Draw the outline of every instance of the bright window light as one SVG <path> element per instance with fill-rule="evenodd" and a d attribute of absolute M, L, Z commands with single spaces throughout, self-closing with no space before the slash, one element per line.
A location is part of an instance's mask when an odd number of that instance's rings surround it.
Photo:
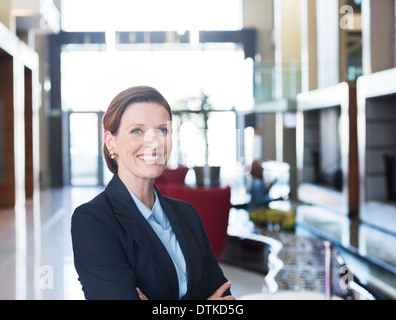
<path fill-rule="evenodd" d="M 234 44 L 223 43 L 198 46 L 174 44 L 170 48 L 166 45 L 127 45 L 124 50 L 108 51 L 105 46 L 95 45 L 68 45 L 63 48 L 61 57 L 62 91 L 62 107 L 64 111 L 88 111 L 93 112 L 106 110 L 113 97 L 122 90 L 135 85 L 148 85 L 157 88 L 167 99 L 173 110 L 192 109 L 201 104 L 203 93 L 208 96 L 208 101 L 214 110 L 223 110 L 217 113 L 211 113 L 208 124 L 208 165 L 221 165 L 222 181 L 235 180 L 236 148 L 236 121 L 234 112 L 228 111 L 234 107 L 238 110 L 252 109 L 253 103 L 253 65 L 251 59 L 245 59 L 242 48 Z M 191 119 L 185 119 L 180 128 L 180 143 L 174 145 L 172 165 L 182 164 L 190 166 L 205 164 L 205 144 L 203 138 L 203 125 L 198 123 L 198 116 L 190 113 Z M 70 150 L 74 177 L 84 182 L 91 181 L 94 174 L 83 166 L 88 161 L 74 160 L 73 153 L 81 144 L 76 139 L 75 149 Z M 72 137 L 81 136 L 79 129 L 85 130 L 85 126 L 75 121 L 76 127 L 70 127 Z M 93 142 L 84 138 L 93 146 L 98 146 Z M 90 152 L 86 157 L 92 157 Z"/>
<path fill-rule="evenodd" d="M 245 59 L 243 50 L 230 44 L 219 44 L 219 46 L 206 45 L 203 49 L 192 49 L 187 46 L 182 46 L 178 49 L 166 49 L 166 46 L 157 46 L 143 49 L 140 45 L 131 46 L 129 50 L 119 50 L 112 52 L 98 50 L 98 46 L 92 47 L 80 45 L 70 45 L 64 48 L 61 58 L 62 76 L 62 105 L 64 110 L 85 111 L 95 111 L 106 110 L 112 98 L 120 91 L 134 85 L 149 85 L 158 89 L 169 101 L 174 109 L 185 109 L 188 101 L 201 98 L 203 93 L 209 96 L 209 102 L 214 109 L 229 110 L 234 107 L 239 110 L 251 109 L 253 104 L 253 86 L 252 63 L 251 59 Z"/>
<path fill-rule="evenodd" d="M 197 30 L 237 30 L 242 28 L 242 8 L 241 0 L 136 0 L 64 0 L 62 3 L 62 29 L 66 31 L 104 31 L 108 30 L 125 31 L 174 31 Z"/>

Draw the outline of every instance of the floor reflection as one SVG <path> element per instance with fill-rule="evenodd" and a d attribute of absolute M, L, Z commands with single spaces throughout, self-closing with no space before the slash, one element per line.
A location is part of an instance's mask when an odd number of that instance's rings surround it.
<path fill-rule="evenodd" d="M 75 207 L 80 204 L 89 200 L 101 190 L 97 188 L 62 188 L 64 189 L 42 191 L 32 199 L 28 199 L 25 206 L 18 206 L 14 208 L 0 211 L 0 281 L 2 285 L 0 289 L 0 299 L 6 300 L 65 299 L 84 299 L 74 268 L 72 254 L 70 236 L 70 219 Z"/>

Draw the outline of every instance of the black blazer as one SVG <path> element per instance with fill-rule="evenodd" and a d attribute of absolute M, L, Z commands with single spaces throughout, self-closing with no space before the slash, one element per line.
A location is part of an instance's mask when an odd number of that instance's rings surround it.
<path fill-rule="evenodd" d="M 73 215 L 71 230 L 75 267 L 79 276 L 86 299 L 139 299 L 135 288 L 139 287 L 144 294 L 151 300 L 158 300 L 179 299 L 177 274 L 170 256 L 160 240 L 145 219 L 138 210 L 131 196 L 116 173 L 105 190 L 89 202 L 77 207 Z M 219 265 L 211 246 L 200 217 L 195 209 L 191 204 L 164 196 L 156 189 L 161 204 L 169 220 L 185 258 L 188 277 L 187 293 L 183 299 L 207 299 L 219 287 L 227 281 Z M 229 290 L 226 294 L 231 294 Z"/>

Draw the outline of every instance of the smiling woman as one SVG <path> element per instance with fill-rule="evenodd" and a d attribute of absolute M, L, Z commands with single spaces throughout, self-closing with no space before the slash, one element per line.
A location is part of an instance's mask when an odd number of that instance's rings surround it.
<path fill-rule="evenodd" d="M 106 113 L 103 118 L 104 140 L 103 153 L 109 170 L 114 173 L 117 171 L 119 159 L 113 159 L 110 155 L 110 150 L 117 152 L 112 144 L 116 144 L 117 140 L 121 143 L 121 138 L 137 141 L 139 137 L 143 138 L 143 142 L 149 142 L 149 140 L 154 140 L 158 143 L 156 132 L 153 137 L 151 133 L 153 129 L 160 132 L 170 131 L 171 125 L 172 115 L 170 107 L 168 103 L 160 93 L 154 88 L 143 86 L 139 86 L 127 89 L 118 94 L 112 101 Z M 150 151 L 150 147 L 156 152 L 158 148 L 152 145 L 148 145 L 149 148 L 144 151 Z M 163 134 L 164 137 L 169 137 L 166 142 L 171 144 L 170 135 Z M 166 150 L 161 150 L 163 157 Z M 127 108 L 133 104 L 135 108 Z M 142 154 L 152 155 L 144 152 Z M 125 121 L 120 121 L 122 117 Z M 119 139 L 116 138 L 121 133 Z M 160 147 L 164 147 L 163 143 Z M 123 117 L 125 112 L 126 117 Z M 163 164 L 167 161 L 162 161 Z"/>
<path fill-rule="evenodd" d="M 170 130 L 172 116 L 169 104 L 156 89 L 144 85 L 124 90 L 113 99 L 103 119 L 104 137 L 104 155 L 109 168 L 115 174 L 106 189 L 91 201 L 78 207 L 72 217 L 72 239 L 75 265 L 86 299 L 195 299 L 234 299 L 230 293 L 230 285 L 220 268 L 201 220 L 196 210 L 191 204 L 163 196 L 154 184 L 154 179 L 161 175 L 166 166 L 172 145 Z"/>

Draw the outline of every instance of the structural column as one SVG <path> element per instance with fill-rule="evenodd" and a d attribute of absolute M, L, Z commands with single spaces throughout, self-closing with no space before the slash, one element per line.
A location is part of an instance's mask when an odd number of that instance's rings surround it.
<path fill-rule="evenodd" d="M 395 43 L 395 0 L 383 0 L 379 1 L 369 0 L 362 0 L 362 30 L 363 52 L 363 74 L 368 74 L 390 69 L 396 66 Z"/>
<path fill-rule="evenodd" d="M 303 92 L 314 90 L 318 88 L 318 78 L 317 55 L 317 33 L 316 10 L 316 0 L 301 0 L 301 67 L 302 65 L 301 71 L 302 83 L 301 87 Z"/>
<path fill-rule="evenodd" d="M 322 88 L 337 84 L 340 80 L 340 73 L 339 69 L 340 63 L 339 54 L 340 56 L 339 43 L 339 0 L 316 0 L 317 26 L 317 50 L 318 72 L 318 88 Z"/>

